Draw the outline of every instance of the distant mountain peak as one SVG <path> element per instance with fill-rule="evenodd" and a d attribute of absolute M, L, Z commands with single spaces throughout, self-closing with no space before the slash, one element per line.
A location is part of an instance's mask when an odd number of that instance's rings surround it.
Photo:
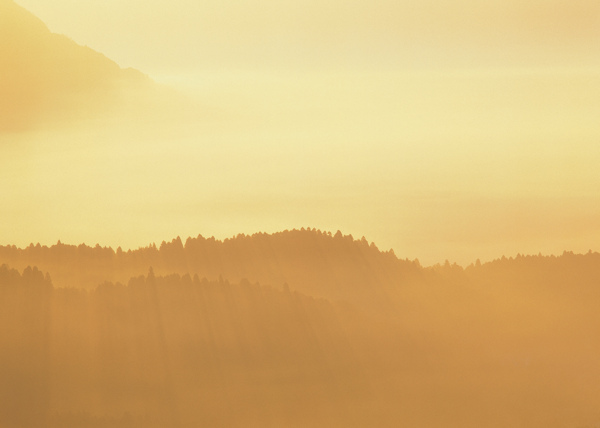
<path fill-rule="evenodd" d="M 149 81 L 142 73 L 132 70 L 123 70 L 112 60 L 88 47 L 81 46 L 65 36 L 52 33 L 41 20 L 11 0 L 0 0 L 0 132 L 20 131 L 34 128 L 43 124 L 64 122 L 69 123 L 74 120 L 103 111 L 118 99 L 119 92 L 132 83 Z"/>

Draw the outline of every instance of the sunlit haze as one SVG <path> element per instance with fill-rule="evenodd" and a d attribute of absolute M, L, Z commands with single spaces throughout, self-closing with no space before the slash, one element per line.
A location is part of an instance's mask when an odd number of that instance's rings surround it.
<path fill-rule="evenodd" d="M 0 428 L 600 428 L 600 316 L 600 0 L 236 0 L 0 0 Z"/>
<path fill-rule="evenodd" d="M 202 235 L 226 238 L 237 234 L 310 227 L 366 237 L 384 249 L 393 248 L 398 256 L 432 264 L 449 259 L 463 264 L 523 253 L 561 254 L 563 250 L 597 249 L 600 237 L 599 170 L 600 159 L 600 4 L 595 1 L 375 1 L 265 2 L 121 1 L 17 0 L 51 29 L 101 53 L 123 67 L 134 67 L 188 100 L 184 103 L 172 102 L 163 94 L 166 113 L 130 118 L 131 103 L 112 120 L 93 120 L 66 127 L 43 126 L 0 134 L 1 235 L 6 244 L 71 242 L 135 248 L 170 238 Z"/>

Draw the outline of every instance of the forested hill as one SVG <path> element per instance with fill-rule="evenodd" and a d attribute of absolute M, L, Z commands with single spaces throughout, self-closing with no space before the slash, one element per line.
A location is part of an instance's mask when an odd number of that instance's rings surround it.
<path fill-rule="evenodd" d="M 235 284 L 176 275 L 158 277 L 152 273 L 132 279 L 125 285 L 106 283 L 91 291 L 53 288 L 51 281 L 34 267 L 21 273 L 0 265 L 0 427 L 82 427 L 247 426 L 250 420 L 258 426 L 291 418 L 308 425 L 315 422 L 313 418 L 330 417 L 352 401 L 354 394 L 365 398 L 364 381 L 359 362 L 346 333 L 344 319 L 352 319 L 326 301 L 243 281 Z M 310 416 L 304 411 L 308 405 L 311 409 Z"/>
<path fill-rule="evenodd" d="M 533 296 L 588 295 L 597 293 L 595 284 L 600 283 L 600 254 L 592 252 L 582 255 L 566 252 L 560 256 L 518 256 L 514 258 L 503 258 L 483 264 L 477 263 L 465 268 L 450 263 L 423 268 L 418 261 L 399 260 L 392 251 L 381 251 L 372 243 L 338 232 L 334 234 L 313 229 L 301 229 L 269 234 L 240 235 L 223 241 L 200 236 L 182 241 L 179 237 L 169 242 L 128 251 L 97 246 L 56 244 L 51 246 L 31 245 L 23 249 L 12 246 L 0 246 L 0 263 L 21 270 L 33 266 L 50 275 L 55 287 L 68 287 L 92 289 L 105 281 L 127 283 L 131 277 L 147 274 L 151 267 L 157 275 L 186 274 L 215 281 L 221 278 L 238 283 L 243 279 L 281 289 L 286 284 L 291 289 L 316 297 L 347 301 L 367 309 L 396 311 L 410 301 L 435 300 L 444 308 L 443 302 L 483 300 L 511 292 Z"/>
<path fill-rule="evenodd" d="M 312 229 L 302 229 L 270 234 L 259 233 L 251 236 L 241 235 L 222 241 L 205 237 L 189 238 L 183 243 L 179 237 L 171 241 L 130 251 L 114 250 L 110 248 L 67 245 L 60 243 L 49 247 L 34 244 L 22 249 L 11 246 L 0 247 L 0 262 L 21 270 L 29 266 L 36 266 L 41 270 L 49 273 L 55 286 L 91 289 L 105 281 L 126 283 L 131 277 L 146 274 L 151 267 L 157 275 L 180 274 L 198 275 L 215 281 L 220 277 L 236 282 L 243 279 L 281 288 L 286 282 L 290 288 L 317 297 L 385 305 L 389 294 L 395 287 L 422 273 L 418 263 L 399 259 L 391 252 L 382 252 L 373 244 L 369 244 L 365 239 L 357 240 L 348 235 L 326 233 Z"/>
<path fill-rule="evenodd" d="M 33 266 L 20 271 L 0 266 L 0 425 L 4 427 L 183 427 L 211 426 L 244 427 L 346 427 L 350 426 L 495 427 L 514 426 L 514 421 L 527 420 L 525 426 L 534 428 L 592 426 L 597 417 L 597 394 L 600 372 L 597 362 L 600 325 L 597 313 L 600 263 L 599 254 L 519 257 L 463 268 L 451 265 L 422 268 L 352 239 L 311 231 L 296 231 L 258 237 L 241 237 L 222 242 L 194 238 L 181 247 L 178 242 L 126 253 L 99 248 L 59 246 L 49 248 L 1 249 L 21 256 L 39 254 L 39 261 L 63 248 L 54 265 L 94 259 L 94 272 L 100 271 L 97 254 L 107 254 L 106 259 L 134 259 L 144 253 L 180 256 L 202 241 L 221 249 L 223 257 L 243 243 L 311 237 L 325 247 L 319 255 L 309 256 L 309 249 L 292 251 L 311 271 L 311 258 L 331 257 L 335 244 L 347 249 L 363 248 L 365 259 L 391 271 L 417 271 L 395 285 L 395 294 L 389 293 L 395 316 L 377 317 L 378 298 L 367 300 L 369 287 L 361 287 L 366 304 L 355 298 L 352 305 L 313 297 L 284 287 L 271 287 L 247 281 L 210 280 L 187 274 L 157 275 L 153 269 L 120 283 L 105 282 L 86 289 L 53 287 L 50 276 Z M 280 251 L 279 244 L 271 243 L 273 252 Z M 277 260 L 295 266 L 288 257 Z M 326 291 L 334 288 L 321 280 Z"/>

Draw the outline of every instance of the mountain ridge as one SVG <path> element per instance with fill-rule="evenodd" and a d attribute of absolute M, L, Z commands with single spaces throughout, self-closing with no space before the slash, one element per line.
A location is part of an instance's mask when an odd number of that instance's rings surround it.
<path fill-rule="evenodd" d="M 464 303 L 497 299 L 506 289 L 518 294 L 531 287 L 542 294 L 544 283 L 557 295 L 570 294 L 564 286 L 570 276 L 577 275 L 585 284 L 584 288 L 589 291 L 594 278 L 600 278 L 600 253 L 577 255 L 566 252 L 561 256 L 522 256 L 475 264 L 465 267 L 448 263 L 424 267 L 417 261 L 401 260 L 391 251 L 382 251 L 364 238 L 356 240 L 352 236 L 310 229 L 288 230 L 271 234 L 238 235 L 221 241 L 200 236 L 183 240 L 178 237 L 169 242 L 164 241 L 158 246 L 154 244 L 134 250 L 96 246 L 56 244 L 51 246 L 31 245 L 22 249 L 15 246 L 0 246 L 0 262 L 20 270 L 32 265 L 50 274 L 56 287 L 92 289 L 105 282 L 126 283 L 133 277 L 146 274 L 151 269 L 158 275 L 197 275 L 215 282 L 221 278 L 235 282 L 246 280 L 279 288 L 286 287 L 314 297 L 347 302 L 376 314 L 397 316 L 399 308 L 417 312 L 430 297 L 440 301 L 439 313 L 454 311 L 453 307 L 443 305 L 444 299 L 458 300 Z M 525 288 L 522 278 L 529 278 Z"/>
<path fill-rule="evenodd" d="M 249 281 L 212 280 L 189 274 L 156 274 L 154 268 L 121 283 L 108 280 L 90 289 L 54 287 L 51 276 L 38 268 L 12 269 L 0 264 L 0 398 L 0 422 L 9 427 L 106 427 L 287 426 L 343 427 L 352 426 L 399 426 L 504 427 L 523 418 L 529 427 L 563 427 L 595 420 L 599 347 L 594 340 L 600 330 L 596 303 L 600 298 L 600 253 L 566 254 L 556 257 L 520 257 L 467 267 L 447 264 L 418 269 L 418 275 L 397 282 L 387 317 L 381 314 L 384 307 L 374 281 L 352 297 L 352 289 L 361 283 L 345 284 L 351 305 L 292 289 Z M 52 252 L 40 246 L 27 247 L 32 262 L 46 260 L 49 255 L 73 272 L 82 268 L 72 261 L 92 259 L 107 270 L 106 260 L 117 257 L 117 252 L 101 247 L 59 245 Z M 344 236 L 311 232 L 294 232 L 321 236 L 325 241 L 304 250 L 322 256 L 337 245 L 365 246 Z M 178 258 L 185 249 L 180 238 L 147 252 Z M 332 297 L 340 284 L 327 284 L 333 278 L 327 270 L 315 269 L 327 278 L 319 283 Z M 238 245 L 253 238 L 239 238 L 227 242 Z M 189 250 L 205 241 L 189 239 Z M 278 251 L 270 236 L 259 237 Z M 144 255 L 136 251 L 124 253 L 135 259 Z M 316 267 L 306 263 L 303 268 L 309 272 Z M 290 238 L 290 231 L 276 236 Z"/>
<path fill-rule="evenodd" d="M 130 68 L 124 69 L 103 54 L 88 47 L 79 45 L 66 36 L 51 32 L 43 21 L 11 0 L 3 0 L 0 4 L 0 95 L 0 132 L 18 132 L 83 118 L 107 111 L 117 102 L 124 90 L 131 86 L 149 85 L 150 79 L 140 71 Z"/>
<path fill-rule="evenodd" d="M 0 247 L 0 262 L 18 269 L 33 265 L 50 274 L 56 286 L 90 289 L 105 281 L 126 283 L 129 278 L 144 274 L 151 268 L 159 275 L 178 274 L 196 274 L 214 281 L 221 277 L 236 282 L 244 279 L 278 287 L 287 283 L 289 287 L 316 297 L 355 302 L 378 308 L 389 307 L 389 295 L 402 279 L 419 275 L 418 262 L 401 261 L 391 252 L 382 252 L 364 239 L 356 241 L 350 235 L 344 236 L 339 232 L 335 234 L 315 230 L 300 229 L 271 234 L 239 235 L 234 238 L 221 241 L 200 236 L 186 239 L 185 245 L 179 237 L 164 243 L 125 252 L 120 249 L 66 245 L 61 243 L 48 247 L 37 245 L 21 249 L 11 246 Z"/>

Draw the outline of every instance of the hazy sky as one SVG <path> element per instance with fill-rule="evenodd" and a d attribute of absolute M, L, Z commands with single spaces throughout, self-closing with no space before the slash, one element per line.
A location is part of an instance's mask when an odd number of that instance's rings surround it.
<path fill-rule="evenodd" d="M 194 118 L 159 125 L 151 121 L 110 128 L 6 136 L 0 163 L 4 203 L 0 210 L 2 243 L 64 242 L 133 247 L 175 237 L 201 234 L 222 236 L 309 226 L 363 236 L 402 257 L 417 258 L 427 264 L 450 259 L 462 263 L 524 253 L 600 250 L 600 172 L 600 4 L 597 0 L 321 1 L 246 0 L 238 2 L 141 0 L 18 0 L 52 29 L 105 54 L 123 66 L 134 67 L 196 99 L 200 107 Z"/>
<path fill-rule="evenodd" d="M 183 0 L 88 0 L 84 2 L 73 0 L 18 0 L 20 4 L 37 14 L 53 31 L 63 33 L 104 53 L 122 65 L 137 67 L 149 73 L 177 73 L 185 69 L 201 70 L 224 67 L 235 69 L 251 67 L 264 68 L 375 68 L 398 66 L 411 68 L 432 67 L 570 67 L 599 66 L 600 4 L 594 0 L 403 0 L 377 0 L 369 1 L 343 0 L 296 1 L 282 0 L 243 0 L 234 2 Z"/>

